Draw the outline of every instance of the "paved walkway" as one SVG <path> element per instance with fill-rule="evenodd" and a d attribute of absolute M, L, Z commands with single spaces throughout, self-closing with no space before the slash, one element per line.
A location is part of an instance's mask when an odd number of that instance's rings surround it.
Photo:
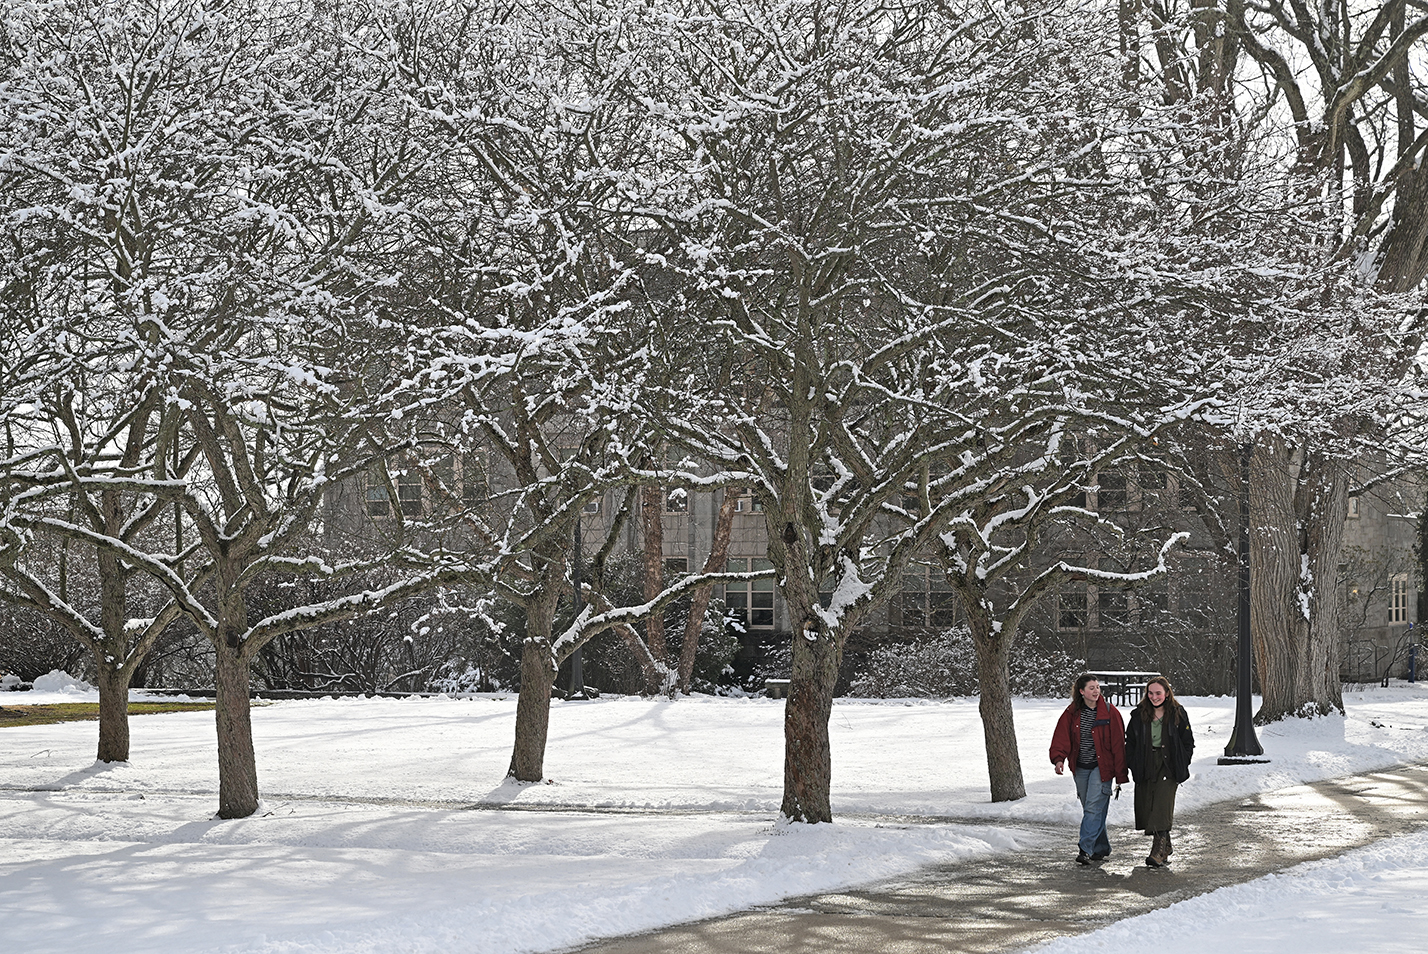
<path fill-rule="evenodd" d="M 1428 764 L 1301 786 L 1211 806 L 1178 819 L 1171 868 L 1153 871 L 1143 866 L 1150 839 L 1129 830 L 1112 830 L 1113 856 L 1101 865 L 1082 869 L 1074 864 L 1073 829 L 1026 826 L 1035 848 L 956 865 L 926 869 L 909 876 L 854 890 L 790 899 L 780 905 L 585 946 L 581 954 L 826 954 L 833 950 L 895 953 L 1016 951 L 1058 936 L 1077 934 L 1225 886 L 1244 882 L 1304 861 L 1334 856 L 1356 847 L 1428 826 Z"/>

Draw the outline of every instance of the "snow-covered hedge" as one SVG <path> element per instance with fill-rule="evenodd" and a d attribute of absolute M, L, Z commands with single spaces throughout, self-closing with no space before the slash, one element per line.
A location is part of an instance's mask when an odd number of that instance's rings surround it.
<path fill-rule="evenodd" d="M 850 687 L 849 695 L 876 698 L 903 697 L 951 697 L 977 694 L 979 690 L 975 650 L 970 632 L 965 626 L 958 626 L 913 642 L 882 645 L 869 652 L 863 666 Z M 1010 670 L 1011 689 L 1014 695 L 1032 697 L 1058 697 L 1067 694 L 1076 675 L 1084 669 L 1084 662 L 1058 649 L 1047 649 L 1029 640 L 1019 640 L 1013 649 Z"/>

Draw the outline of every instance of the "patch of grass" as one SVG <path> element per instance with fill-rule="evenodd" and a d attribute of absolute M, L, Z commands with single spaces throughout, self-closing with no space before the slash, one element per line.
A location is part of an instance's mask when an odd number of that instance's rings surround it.
<path fill-rule="evenodd" d="M 75 721 L 97 721 L 99 717 L 99 703 L 60 703 L 54 704 L 0 706 L 0 728 L 15 726 L 28 726 Z M 213 710 L 214 702 L 130 702 L 128 709 L 130 716 L 172 712 Z"/>

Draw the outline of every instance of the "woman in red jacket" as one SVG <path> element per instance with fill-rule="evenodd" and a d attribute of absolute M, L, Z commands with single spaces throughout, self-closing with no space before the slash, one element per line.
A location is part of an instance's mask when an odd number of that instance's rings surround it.
<path fill-rule="evenodd" d="M 1050 758 L 1057 774 L 1063 774 L 1068 760 L 1072 761 L 1077 795 L 1083 806 L 1083 816 L 1079 833 L 1079 852 L 1075 861 L 1083 865 L 1106 858 L 1112 853 L 1105 827 L 1113 781 L 1118 785 L 1128 782 L 1125 748 L 1125 728 L 1120 712 L 1102 698 L 1098 679 L 1087 672 L 1075 680 L 1071 703 L 1060 717 L 1050 747 Z"/>

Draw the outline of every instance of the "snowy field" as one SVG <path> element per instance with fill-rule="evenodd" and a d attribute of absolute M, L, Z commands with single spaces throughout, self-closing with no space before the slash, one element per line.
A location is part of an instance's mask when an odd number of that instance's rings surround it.
<path fill-rule="evenodd" d="M 215 734 L 211 712 L 135 717 L 131 763 L 96 766 L 94 723 L 0 729 L 0 943 L 7 954 L 107 952 L 512 952 L 553 950 L 599 936 L 631 932 L 898 874 L 922 865 L 1010 849 L 1041 837 L 1015 828 L 1018 821 L 1063 822 L 1070 828 L 1080 816 L 1069 777 L 1055 777 L 1045 753 L 1062 700 L 1019 700 L 1016 718 L 1029 798 L 991 806 L 976 701 L 838 701 L 832 716 L 835 826 L 780 826 L 782 702 L 768 700 L 611 698 L 553 705 L 546 785 L 506 783 L 515 698 L 284 701 L 253 710 L 263 811 L 249 820 L 217 822 Z M 1217 767 L 1234 716 L 1232 699 L 1186 698 L 1199 743 L 1191 781 L 1180 789 L 1179 809 L 1302 782 L 1428 759 L 1428 688 L 1399 686 L 1349 694 L 1349 716 L 1261 729 L 1270 765 Z M 1389 882 L 1425 888 L 1424 845 L 1416 837 L 1366 849 L 1346 861 L 1247 885 L 1223 905 L 1250 923 L 1261 905 L 1319 940 L 1319 928 L 1282 910 L 1281 895 L 1318 913 L 1334 904 L 1376 904 L 1379 929 L 1408 895 L 1379 898 Z M 1177 907 L 1147 917 L 1142 932 L 1161 922 L 1208 932 L 1205 915 Z M 72 693 L 0 693 L 0 705 L 81 699 Z M 1130 798 L 1113 802 L 1112 825 L 1130 824 Z M 1124 950 L 1120 925 L 1093 936 Z"/>

